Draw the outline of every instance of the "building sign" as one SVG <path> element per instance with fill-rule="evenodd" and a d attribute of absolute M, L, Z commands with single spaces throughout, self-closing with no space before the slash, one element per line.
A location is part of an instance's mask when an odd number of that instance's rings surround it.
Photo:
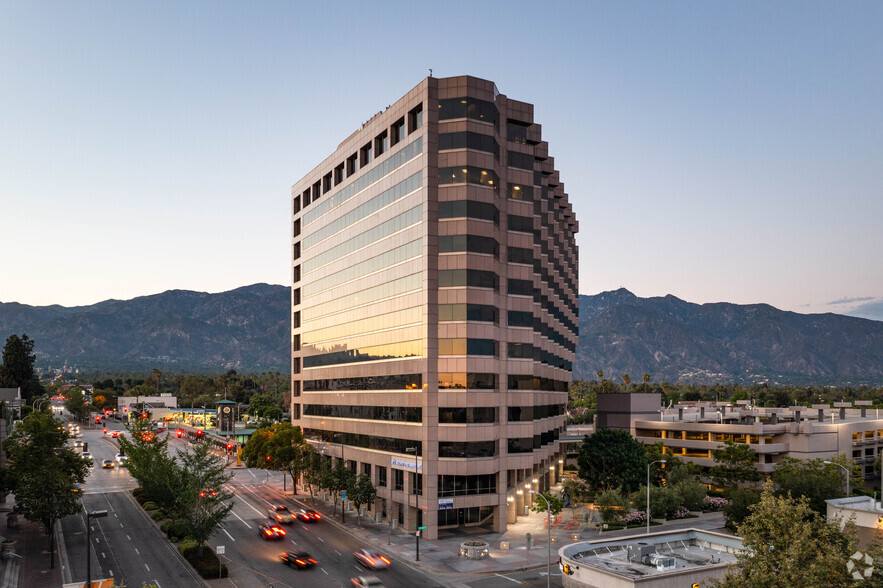
<path fill-rule="evenodd" d="M 410 471 L 420 473 L 422 474 L 422 461 L 405 458 L 401 458 L 393 456 L 391 459 L 391 468 L 396 469 Z"/>
<path fill-rule="evenodd" d="M 453 498 L 439 498 L 438 501 L 438 511 L 445 510 L 453 510 L 453 502 L 454 502 Z"/>

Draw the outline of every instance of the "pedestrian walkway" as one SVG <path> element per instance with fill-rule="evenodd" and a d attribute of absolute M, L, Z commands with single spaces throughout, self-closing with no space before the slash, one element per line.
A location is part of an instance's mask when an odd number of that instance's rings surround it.
<path fill-rule="evenodd" d="M 339 503 L 336 515 L 332 516 L 333 502 L 316 497 L 314 504 L 310 497 L 300 494 L 295 498 L 304 505 L 321 513 L 326 521 L 340 526 L 369 544 L 403 558 L 434 575 L 502 573 L 535 568 L 544 568 L 551 561 L 553 575 L 557 574 L 558 550 L 565 545 L 576 542 L 643 534 L 644 528 L 616 531 L 597 531 L 593 523 L 585 523 L 587 508 L 565 509 L 560 515 L 563 522 L 549 530 L 546 524 L 546 515 L 532 512 L 525 516 L 519 516 L 515 524 L 510 524 L 504 533 L 495 532 L 483 527 L 462 527 L 457 529 L 440 531 L 438 539 L 430 540 L 420 539 L 419 552 L 420 558 L 417 562 L 417 540 L 414 533 L 391 529 L 386 522 L 377 523 L 373 516 L 357 518 L 355 511 L 347 511 L 345 527 L 341 522 Z M 722 513 L 709 513 L 701 517 L 668 522 L 651 528 L 651 532 L 680 528 L 721 529 L 725 523 Z M 460 556 L 460 545 L 466 541 L 482 541 L 488 544 L 488 557 L 478 560 L 471 560 Z M 569 529 L 564 523 L 575 516 L 579 522 Z M 551 489 L 557 496 L 560 492 L 561 486 Z M 528 549 L 528 533 L 530 537 L 530 549 Z M 291 498 L 290 490 L 285 495 Z"/>
<path fill-rule="evenodd" d="M 13 495 L 7 495 L 6 502 L 0 503 L 0 521 L 6 525 L 0 531 L 0 588 L 51 586 L 62 586 L 62 568 L 57 550 L 53 555 L 54 567 L 50 567 L 49 538 L 42 524 L 29 521 L 21 517 L 7 517 L 14 505 Z"/>

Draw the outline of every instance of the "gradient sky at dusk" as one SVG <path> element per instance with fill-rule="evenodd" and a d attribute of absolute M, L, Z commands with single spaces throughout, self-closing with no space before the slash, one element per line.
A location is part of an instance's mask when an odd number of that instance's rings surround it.
<path fill-rule="evenodd" d="M 536 105 L 535 113 L 580 223 L 580 288 L 583 295 L 624 287 L 643 297 L 671 294 L 692 302 L 766 303 L 795 312 L 848 312 L 883 319 L 883 2 L 449 2 L 420 5 L 410 2 L 0 2 L 0 302 L 73 306 L 179 289 L 218 292 L 257 282 L 288 284 L 290 273 L 290 186 L 329 154 L 362 123 L 420 82 L 432 67 L 435 77 L 468 74 L 495 81 L 501 93 Z"/>

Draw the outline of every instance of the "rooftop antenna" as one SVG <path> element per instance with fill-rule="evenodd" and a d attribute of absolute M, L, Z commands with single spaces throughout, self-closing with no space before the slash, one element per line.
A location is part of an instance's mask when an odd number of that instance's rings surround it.
<path fill-rule="evenodd" d="M 432 75 L 432 70 L 433 69 L 429 68 L 429 76 L 431 79 Z"/>

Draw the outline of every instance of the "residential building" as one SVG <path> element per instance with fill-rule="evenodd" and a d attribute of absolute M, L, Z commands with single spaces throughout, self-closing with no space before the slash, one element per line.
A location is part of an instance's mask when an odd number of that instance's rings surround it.
<path fill-rule="evenodd" d="M 530 491 L 548 487 L 560 467 L 559 439 L 578 334 L 576 220 L 530 104 L 507 98 L 489 81 L 464 76 L 440 79 L 428 77 L 392 105 L 373 116 L 292 188 L 292 420 L 326 457 L 342 459 L 353 472 L 369 475 L 378 491 L 377 503 L 369 506 L 407 528 L 426 527 L 423 537 L 436 538 L 439 528 L 476 525 L 502 530 L 530 501 Z"/>

